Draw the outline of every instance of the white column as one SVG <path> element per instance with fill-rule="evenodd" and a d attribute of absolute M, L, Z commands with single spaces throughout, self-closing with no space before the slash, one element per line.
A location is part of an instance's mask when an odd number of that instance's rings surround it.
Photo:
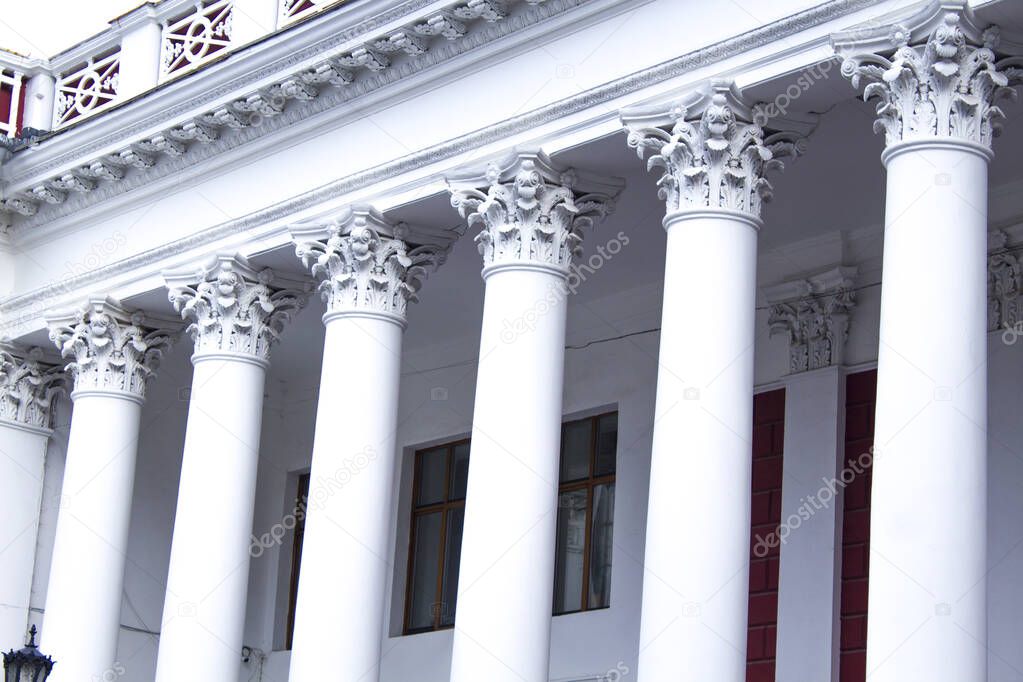
<path fill-rule="evenodd" d="M 96 298 L 75 314 L 49 317 L 50 335 L 65 357 L 72 358 L 68 368 L 75 378 L 74 403 L 48 589 L 40 648 L 59 662 L 49 679 L 53 682 L 79 682 L 103 677 L 115 662 L 140 418 L 147 382 L 153 375 L 162 353 L 170 344 L 167 322 L 127 311 L 112 300 Z"/>
<path fill-rule="evenodd" d="M 235 0 L 232 11 L 232 33 L 231 37 L 232 47 L 236 48 L 263 37 L 273 32 L 276 27 L 278 15 L 278 5 L 285 0 Z"/>
<path fill-rule="evenodd" d="M 918 679 L 946 682 L 987 679 L 986 545 L 987 487 L 987 369 L 986 365 L 987 173 L 993 129 L 1002 113 L 992 104 L 1005 94 L 1020 70 L 999 64 L 996 29 L 980 30 L 965 3 L 944 3 L 940 11 L 929 11 L 885 36 L 841 35 L 836 42 L 847 58 L 842 70 L 857 87 L 866 79 L 866 96 L 880 99 L 876 129 L 885 131 L 888 145 L 881 158 L 887 169 L 887 187 L 871 519 L 867 674 L 873 682 Z M 891 60 L 872 52 L 897 49 Z"/>
<path fill-rule="evenodd" d="M 41 131 L 50 131 L 53 126 L 53 112 L 55 93 L 55 78 L 48 73 L 40 72 L 29 77 L 26 84 L 25 95 L 26 99 L 22 129 L 29 128 Z"/>
<path fill-rule="evenodd" d="M 51 410 L 55 394 L 63 389 L 64 373 L 62 368 L 42 363 L 42 350 L 38 348 L 27 350 L 4 344 L 0 346 L 0 497 L 4 506 L 4 523 L 0 528 L 0 624 L 0 641 L 5 649 L 18 649 L 24 643 L 27 631 L 32 581 L 35 565 L 37 536 L 43 485 L 45 455 L 51 432 Z"/>
<path fill-rule="evenodd" d="M 749 559 L 753 361 L 757 243 L 761 202 L 771 191 L 763 175 L 778 154 L 796 151 L 786 136 L 767 137 L 754 120 L 761 118 L 724 85 L 715 85 L 712 94 L 701 94 L 688 106 L 627 111 L 622 118 L 630 129 L 629 142 L 641 155 L 651 151 L 650 165 L 662 167 L 661 195 L 668 203 L 664 294 L 648 509 L 638 673 L 642 682 L 740 682 L 745 680 Z"/>
<path fill-rule="evenodd" d="M 265 374 L 271 348 L 293 312 L 305 303 L 305 294 L 291 287 L 302 284 L 283 279 L 267 269 L 257 273 L 242 257 L 220 257 L 199 271 L 165 273 L 172 303 L 182 316 L 193 321 L 189 329 L 195 343 L 193 377 L 156 672 L 156 682 L 220 682 L 237 679 L 240 668 L 247 595 Z M 211 503 L 218 511 L 211 515 Z"/>
<path fill-rule="evenodd" d="M 484 261 L 485 296 L 460 566 L 451 675 L 452 682 L 546 682 L 548 678 L 558 499 L 564 349 L 569 269 L 579 252 L 584 229 L 608 213 L 621 186 L 615 181 L 584 177 L 574 171 L 555 169 L 543 154 L 522 154 L 499 166 L 492 165 L 485 176 L 457 180 L 451 201 L 471 223 L 481 223 L 482 230 L 476 239 Z"/>
<path fill-rule="evenodd" d="M 120 63 L 117 92 L 118 98 L 121 102 L 157 86 L 160 74 L 162 37 L 162 28 L 153 6 L 147 4 L 116 20 L 116 24 L 122 30 L 121 39 Z"/>
<path fill-rule="evenodd" d="M 424 274 L 444 260 L 446 246 L 413 246 L 405 226 L 388 223 L 375 211 L 359 207 L 333 224 L 292 228 L 299 255 L 317 279 L 328 310 L 323 318 L 326 330 L 312 459 L 311 486 L 316 494 L 307 511 L 290 672 L 292 682 L 377 682 L 384 629 L 384 603 L 392 572 L 389 562 L 401 353 L 407 303 L 414 298 Z"/>

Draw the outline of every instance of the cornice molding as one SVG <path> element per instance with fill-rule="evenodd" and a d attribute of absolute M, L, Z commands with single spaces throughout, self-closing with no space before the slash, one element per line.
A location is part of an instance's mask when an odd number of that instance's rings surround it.
<path fill-rule="evenodd" d="M 197 234 L 159 246 L 103 267 L 0 301 L 0 313 L 9 320 L 24 321 L 35 319 L 39 306 L 52 303 L 67 293 L 113 277 L 155 265 L 179 254 L 264 225 L 284 220 L 305 210 L 310 206 L 325 203 L 417 169 L 438 164 L 472 150 L 484 147 L 516 134 L 528 131 L 710 65 L 753 50 L 873 6 L 875 0 L 832 0 L 826 3 L 754 30 L 693 51 L 658 65 L 609 82 L 601 86 L 523 114 L 500 123 L 347 176 L 336 181 L 239 218 L 226 221 Z"/>
<path fill-rule="evenodd" d="M 807 277 L 789 281 L 763 289 L 770 307 L 768 321 L 771 334 L 786 334 L 789 347 L 789 373 L 799 373 L 843 364 L 845 343 L 848 335 L 849 318 L 855 306 L 854 280 L 858 268 L 851 266 L 838 266 L 827 271 Z"/>
<path fill-rule="evenodd" d="M 410 6 L 426 4 L 421 0 L 412 0 L 400 7 L 277 61 L 109 135 L 54 158 L 13 173 L 8 180 L 7 198 L 0 202 L 0 207 L 27 217 L 12 227 L 18 233 L 143 185 L 395 82 L 589 1 L 585 0 L 505 0 L 499 13 L 494 3 L 462 1 L 412 19 L 400 29 L 373 35 L 373 31 L 408 14 Z M 327 57 L 322 54 L 358 38 L 362 44 Z M 270 78 L 275 80 L 245 94 L 245 87 Z M 222 102 L 196 115 L 196 109 L 216 100 Z M 525 8 L 517 13 L 510 9 L 518 4 Z M 154 135 L 154 126 L 163 126 Z"/>
<path fill-rule="evenodd" d="M 252 357 L 265 364 L 269 362 L 270 351 L 294 313 L 305 306 L 311 283 L 280 276 L 269 269 L 255 270 L 242 256 L 219 256 L 197 269 L 164 272 L 170 302 L 185 320 L 193 320 L 187 329 L 194 342 L 193 358 L 209 355 L 240 354 Z"/>
<path fill-rule="evenodd" d="M 483 259 L 484 269 L 502 265 L 532 263 L 552 266 L 567 273 L 574 261 L 581 253 L 584 233 L 612 212 L 615 199 L 625 186 L 620 178 L 604 178 L 574 169 L 555 166 L 542 151 L 515 153 L 505 159 L 487 164 L 484 171 L 450 178 L 451 203 L 470 226 L 479 223 L 481 230 L 474 240 Z"/>

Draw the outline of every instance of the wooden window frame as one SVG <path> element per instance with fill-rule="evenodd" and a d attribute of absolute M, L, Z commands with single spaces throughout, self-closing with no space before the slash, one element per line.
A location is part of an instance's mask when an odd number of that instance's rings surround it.
<path fill-rule="evenodd" d="M 579 422 L 590 421 L 591 431 L 590 439 L 589 470 L 587 477 L 559 484 L 559 510 L 561 496 L 567 493 L 585 489 L 587 494 L 583 558 L 583 572 L 581 608 L 567 611 L 553 611 L 554 617 L 610 608 L 610 595 L 607 606 L 589 607 L 590 566 L 592 534 L 593 494 L 596 487 L 607 484 L 616 484 L 617 464 L 617 446 L 616 448 L 614 473 L 599 476 L 595 475 L 598 446 L 597 440 L 599 424 L 602 418 L 619 414 L 616 410 L 577 419 L 570 420 L 562 423 L 561 453 L 564 453 L 564 442 L 565 426 Z"/>
<path fill-rule="evenodd" d="M 311 478 L 311 473 L 299 475 L 294 510 L 296 520 L 292 545 L 292 555 L 289 590 L 289 607 L 286 624 L 285 649 L 290 651 L 293 645 L 298 587 L 306 519 L 306 511 Z"/>
<path fill-rule="evenodd" d="M 403 636 L 453 628 L 453 625 L 442 625 L 443 607 L 443 586 L 446 558 L 448 519 L 450 510 L 465 509 L 465 497 L 455 500 L 449 499 L 455 448 L 460 445 L 468 445 L 470 441 L 469 437 L 419 449 L 414 452 L 414 470 L 411 506 L 411 515 L 403 623 Z M 439 542 L 437 580 L 434 593 L 433 624 L 429 627 L 410 628 L 410 622 L 414 581 L 415 551 L 417 521 L 419 517 L 441 512 L 441 526 Z M 421 481 L 422 455 L 443 448 L 446 452 L 444 494 L 441 502 L 423 505 L 418 505 L 416 500 Z"/>

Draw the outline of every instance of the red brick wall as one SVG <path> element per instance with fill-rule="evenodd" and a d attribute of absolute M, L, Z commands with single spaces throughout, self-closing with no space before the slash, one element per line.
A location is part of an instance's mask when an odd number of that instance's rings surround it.
<path fill-rule="evenodd" d="M 844 490 L 841 584 L 840 682 L 866 682 L 866 642 L 871 470 L 868 465 L 863 474 L 856 476 Z M 876 394 L 876 369 L 847 376 L 845 454 L 847 466 L 869 451 L 873 443 Z"/>
<path fill-rule="evenodd" d="M 779 549 L 776 542 L 766 553 L 753 551 L 760 539 L 769 540 L 776 533 L 781 517 L 785 392 L 783 388 L 773 391 L 758 394 L 754 397 L 753 424 L 750 587 L 749 592 L 749 620 L 747 650 L 747 682 L 774 682 L 777 632 Z"/>

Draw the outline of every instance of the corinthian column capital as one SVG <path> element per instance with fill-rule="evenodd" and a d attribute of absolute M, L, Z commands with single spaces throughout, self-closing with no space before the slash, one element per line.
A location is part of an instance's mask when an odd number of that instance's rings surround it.
<path fill-rule="evenodd" d="M 0 343 L 0 419 L 31 427 L 45 429 L 50 428 L 52 421 L 51 406 L 56 395 L 65 390 L 66 376 L 61 366 L 43 362 L 43 350 L 37 347 L 25 348 L 6 343 Z"/>
<path fill-rule="evenodd" d="M 762 203 L 772 198 L 772 187 L 765 175 L 784 166 L 779 158 L 801 154 L 804 141 L 795 132 L 767 132 L 766 106 L 746 105 L 736 89 L 727 83 L 714 83 L 706 91 L 695 94 L 688 101 L 631 108 L 622 112 L 622 121 L 629 131 L 628 144 L 635 149 L 641 159 L 647 157 L 648 169 L 661 168 L 663 173 L 658 181 L 659 195 L 666 202 L 668 213 L 685 210 L 722 209 L 739 212 L 756 218 L 760 217 Z"/>
<path fill-rule="evenodd" d="M 328 308 L 327 315 L 342 314 L 381 314 L 404 324 L 408 302 L 415 302 L 423 280 L 445 260 L 454 236 L 427 235 L 436 238 L 434 243 L 423 243 L 424 236 L 413 232 L 406 223 L 388 221 L 377 211 L 368 207 L 356 207 L 345 212 L 340 218 L 327 222 L 293 227 L 291 231 L 298 255 L 314 277 L 320 281 L 319 290 Z"/>
<path fill-rule="evenodd" d="M 449 178 L 451 202 L 470 226 L 478 223 L 482 230 L 474 239 L 483 258 L 485 268 L 497 265 L 531 263 L 553 266 L 567 272 L 573 261 L 582 252 L 581 244 L 586 231 L 613 211 L 614 199 L 625 185 L 620 179 L 600 177 L 568 168 L 557 168 L 544 153 L 517 153 L 500 162 L 490 163 L 484 172 Z"/>
<path fill-rule="evenodd" d="M 965 0 L 931 2 L 924 10 L 891 25 L 855 29 L 835 35 L 833 41 L 836 51 L 844 57 L 842 72 L 857 90 L 864 83 L 863 100 L 877 100 L 875 132 L 884 132 L 888 147 L 906 141 L 945 138 L 975 143 L 990 148 L 993 137 L 998 135 L 1004 114 L 996 104 L 1001 98 L 1016 96 L 1011 87 L 1023 82 L 1023 60 L 999 50 L 999 29 L 994 26 L 982 28 Z"/>
<path fill-rule="evenodd" d="M 183 271 L 163 273 L 169 289 L 169 300 L 183 318 L 193 320 L 187 330 L 194 340 L 195 348 L 194 356 L 228 353 L 250 356 L 265 364 L 269 359 L 270 349 L 295 311 L 300 310 L 306 304 L 308 288 L 303 282 L 282 277 L 269 269 L 255 270 L 242 256 L 219 256 L 198 271 Z"/>
<path fill-rule="evenodd" d="M 789 373 L 797 373 L 842 364 L 844 359 L 844 348 L 848 333 L 850 315 L 855 306 L 854 278 L 857 272 L 855 267 L 840 266 L 816 275 L 779 284 L 768 288 L 765 292 L 770 308 L 768 322 L 772 335 L 783 333 L 789 338 Z"/>
<path fill-rule="evenodd" d="M 79 310 L 47 317 L 51 338 L 64 357 L 73 360 L 66 366 L 73 376 L 75 392 L 98 391 L 128 394 L 140 400 L 144 399 L 147 382 L 154 377 L 162 355 L 170 346 L 178 328 L 172 321 L 123 308 L 119 303 L 109 298 L 92 298 Z"/>

